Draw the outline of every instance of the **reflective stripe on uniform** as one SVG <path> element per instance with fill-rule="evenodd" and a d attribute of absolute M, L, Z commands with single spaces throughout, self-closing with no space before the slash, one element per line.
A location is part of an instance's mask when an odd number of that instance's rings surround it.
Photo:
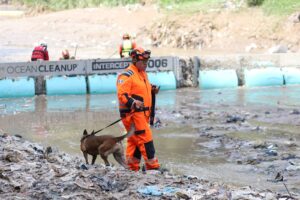
<path fill-rule="evenodd" d="M 134 73 L 132 70 L 129 70 L 125 72 L 120 75 L 124 75 L 128 77 L 132 76 Z"/>

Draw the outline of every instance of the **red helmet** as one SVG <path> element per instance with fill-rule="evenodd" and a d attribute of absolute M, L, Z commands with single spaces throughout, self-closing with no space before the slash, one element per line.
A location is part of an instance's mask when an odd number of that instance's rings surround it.
<path fill-rule="evenodd" d="M 130 39 L 130 35 L 127 33 L 126 33 L 123 35 L 123 39 Z"/>
<path fill-rule="evenodd" d="M 64 59 L 69 59 L 70 55 L 68 50 L 66 49 L 62 51 L 62 55 Z"/>
<path fill-rule="evenodd" d="M 144 50 L 143 48 L 139 47 L 136 48 L 130 51 L 129 55 L 134 59 L 141 60 L 145 60 L 150 58 L 151 52 L 150 50 Z"/>

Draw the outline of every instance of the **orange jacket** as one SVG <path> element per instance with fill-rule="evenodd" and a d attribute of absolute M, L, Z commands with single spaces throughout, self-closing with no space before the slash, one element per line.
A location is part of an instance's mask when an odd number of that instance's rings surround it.
<path fill-rule="evenodd" d="M 152 104 L 151 100 L 151 85 L 148 79 L 147 75 L 145 71 L 139 71 L 135 65 L 131 64 L 123 73 L 118 76 L 117 83 L 117 93 L 119 101 L 119 106 L 123 124 L 128 131 L 133 123 L 135 127 L 135 134 L 129 137 L 127 141 L 126 156 L 127 164 L 130 170 L 138 171 L 140 167 L 139 168 L 141 157 L 143 156 L 147 170 L 150 169 L 158 169 L 160 166 L 158 161 L 155 155 L 155 149 L 153 143 L 152 133 L 149 124 L 149 118 Z M 134 100 L 139 100 L 144 102 L 144 109 L 133 109 L 136 111 L 134 113 L 130 114 L 132 112 Z"/>
<path fill-rule="evenodd" d="M 123 73 L 118 76 L 117 83 L 117 96 L 118 94 L 120 112 L 123 110 L 127 111 L 127 112 L 131 110 L 134 100 L 139 100 L 143 102 L 144 102 L 144 106 L 146 111 L 146 116 L 149 116 L 152 104 L 151 99 L 151 85 L 148 79 L 147 74 L 145 71 L 139 71 L 137 67 L 135 65 L 131 64 Z"/>

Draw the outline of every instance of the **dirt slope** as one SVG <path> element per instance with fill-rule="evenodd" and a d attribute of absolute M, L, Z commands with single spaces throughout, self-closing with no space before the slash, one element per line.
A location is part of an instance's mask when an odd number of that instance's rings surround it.
<path fill-rule="evenodd" d="M 206 51 L 215 52 L 234 53 L 257 52 L 262 53 L 267 52 L 269 48 L 278 45 L 286 46 L 290 52 L 296 52 L 300 50 L 299 46 L 300 42 L 300 23 L 294 23 L 291 19 L 268 16 L 265 16 L 259 9 L 249 9 L 238 12 L 230 12 L 226 11 L 220 12 L 216 12 L 205 14 L 200 13 L 189 16 L 183 15 L 173 17 L 169 17 L 165 20 L 157 22 L 151 26 L 146 28 L 145 32 L 146 32 L 145 36 L 150 36 L 155 46 L 162 47 L 168 46 L 178 48 L 194 48 Z"/>
<path fill-rule="evenodd" d="M 78 54 L 79 58 L 104 57 L 118 57 L 116 51 L 117 47 L 121 40 L 122 33 L 127 32 L 135 36 L 137 43 L 146 47 L 154 49 L 157 55 L 167 55 L 182 54 L 186 53 L 186 49 L 194 49 L 187 51 L 194 54 L 203 53 L 265 53 L 272 47 L 280 45 L 290 52 L 299 52 L 300 48 L 300 23 L 287 18 L 282 18 L 266 16 L 259 10 L 255 9 L 246 9 L 239 11 L 222 11 L 206 13 L 198 13 L 191 15 L 163 13 L 154 6 L 147 6 L 135 5 L 133 6 L 110 8 L 96 8 L 80 9 L 64 11 L 14 19 L 9 18 L 0 20 L 1 31 L 0 34 L 0 46 L 11 47 L 22 47 L 31 49 L 36 42 L 43 40 L 48 43 L 51 56 L 54 59 L 59 58 L 62 48 L 68 48 L 74 51 L 76 43 L 79 45 Z"/>
<path fill-rule="evenodd" d="M 128 32 L 133 35 L 137 35 L 140 29 L 149 23 L 150 24 L 159 19 L 162 15 L 157 12 L 153 7 L 144 7 L 138 6 L 110 8 L 98 8 L 78 9 L 45 14 L 31 17 L 26 17 L 19 19 L 6 19 L 0 21 L 1 32 L 0 33 L 0 46 L 27 47 L 32 48 L 36 42 L 43 40 L 48 43 L 50 57 L 59 57 L 60 50 L 64 48 L 70 48 L 74 49 L 75 44 L 79 45 L 78 53 L 81 57 L 100 57 L 111 54 L 116 50 L 118 45 L 121 41 L 121 36 L 124 32 Z M 137 37 L 137 41 L 141 41 L 141 37 Z"/>

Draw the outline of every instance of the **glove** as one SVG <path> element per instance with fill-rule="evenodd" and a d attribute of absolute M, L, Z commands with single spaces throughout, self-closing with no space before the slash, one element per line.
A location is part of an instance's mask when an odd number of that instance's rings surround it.
<path fill-rule="evenodd" d="M 159 90 L 160 90 L 160 86 L 158 87 L 155 85 L 150 85 L 152 86 L 151 91 L 153 93 L 158 94 Z"/>
<path fill-rule="evenodd" d="M 132 108 L 140 109 L 144 108 L 144 103 L 143 102 L 138 100 L 134 100 L 133 105 L 132 103 Z"/>

